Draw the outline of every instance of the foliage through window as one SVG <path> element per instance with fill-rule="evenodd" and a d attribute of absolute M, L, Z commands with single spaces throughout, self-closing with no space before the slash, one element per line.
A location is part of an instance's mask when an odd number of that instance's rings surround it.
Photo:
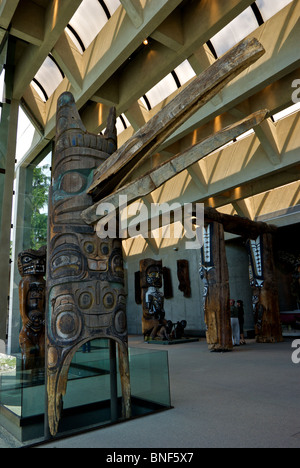
<path fill-rule="evenodd" d="M 49 169 L 51 168 L 48 164 L 43 166 L 37 166 L 33 171 L 32 195 L 31 198 L 32 207 L 31 224 L 31 234 L 30 238 L 31 248 L 37 250 L 42 246 L 47 244 L 47 233 L 48 211 L 47 213 L 49 187 L 51 178 Z"/>

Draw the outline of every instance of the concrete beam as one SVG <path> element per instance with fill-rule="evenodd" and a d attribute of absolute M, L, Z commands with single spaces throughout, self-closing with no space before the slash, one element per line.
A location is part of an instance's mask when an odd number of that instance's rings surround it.
<path fill-rule="evenodd" d="M 274 124 L 271 119 L 268 119 L 255 129 L 255 132 L 258 137 L 270 160 L 272 164 L 276 165 L 280 164 L 281 158 L 278 142 L 276 128 Z"/>
<path fill-rule="evenodd" d="M 269 86 L 283 79 L 288 75 L 299 69 L 300 65 L 299 53 L 297 55 L 297 43 L 300 32 L 300 24 L 299 20 L 300 12 L 300 2 L 294 1 L 273 17 L 249 37 L 257 37 L 266 50 L 266 55 L 222 91 L 222 99 L 217 106 L 213 103 L 209 103 L 204 109 L 198 112 L 190 119 L 166 141 L 162 148 L 179 139 L 223 113 L 239 106 L 246 102 L 252 100 L 252 96 L 264 91 L 269 94 L 269 102 L 276 101 L 280 98 L 269 93 Z M 283 93 L 289 92 L 291 105 L 292 92 L 290 83 Z M 246 115 L 250 114 L 246 109 Z M 250 113 L 254 111 L 252 108 Z"/>
<path fill-rule="evenodd" d="M 12 20 L 14 14 L 19 3 L 19 0 L 0 0 L 0 27 L 5 28 L 3 29 L 8 29 L 9 26 Z"/>
<path fill-rule="evenodd" d="M 60 37 L 52 51 L 52 54 L 63 71 L 73 88 L 78 91 L 82 90 L 83 80 L 83 61 L 82 56 L 67 33 L 64 31 Z"/>
<path fill-rule="evenodd" d="M 184 34 L 183 27 L 181 10 L 177 9 L 163 22 L 159 26 L 151 35 L 151 37 L 165 46 L 176 52 L 183 48 L 184 42 Z"/>
<path fill-rule="evenodd" d="M 45 10 L 43 7 L 35 3 L 30 0 L 23 0 L 18 6 L 13 17 L 11 25 L 10 33 L 16 37 L 29 43 L 40 47 L 44 39 Z"/>
<path fill-rule="evenodd" d="M 162 0 L 158 2 L 146 2 L 143 10 L 144 20 L 142 27 L 137 30 L 122 8 L 118 9 L 110 20 L 104 27 L 95 40 L 83 55 L 83 68 L 85 72 L 82 91 L 78 92 L 74 91 L 75 97 L 79 110 L 89 99 L 97 95 L 97 91 L 109 80 L 115 80 L 114 73 L 118 71 L 117 76 L 119 83 L 120 102 L 118 106 L 118 114 L 125 113 L 133 101 L 139 98 L 170 71 L 178 65 L 188 56 L 207 41 L 215 31 L 251 4 L 251 0 L 229 0 L 225 2 L 221 0 L 214 0 L 214 16 L 212 14 L 210 2 L 193 2 L 193 14 L 197 14 L 198 24 L 193 20 L 193 29 L 189 32 L 189 24 L 185 25 L 185 33 L 187 40 L 179 54 L 164 46 L 157 43 L 155 49 L 160 46 L 168 55 L 146 52 L 147 69 L 136 61 L 128 62 L 122 73 L 118 70 L 130 56 L 142 43 L 145 38 L 152 34 L 159 26 L 180 4 L 181 0 Z M 54 117 L 58 92 L 56 92 L 48 105 L 48 121 L 46 129 L 46 134 L 53 132 L 55 122 Z M 95 122 L 94 132 L 98 130 L 102 122 Z M 189 15 L 185 10 L 186 21 L 192 21 Z M 202 29 L 199 24 L 199 18 L 203 27 L 203 33 L 199 33 Z M 96 113 L 92 108 L 91 112 Z M 189 3 L 186 8 L 188 11 Z"/>
<path fill-rule="evenodd" d="M 81 0 L 66 0 L 58 2 L 57 0 L 52 0 L 49 5 L 45 13 L 44 26 L 44 39 L 42 43 L 39 47 L 30 44 L 25 52 L 18 62 L 16 70 L 13 95 L 15 99 L 21 99 L 24 93 L 46 58 L 53 48 L 63 33 L 65 28 L 81 3 Z"/>
<path fill-rule="evenodd" d="M 143 23 L 143 7 L 140 1 L 141 0 L 120 0 L 121 3 L 126 11 L 126 12 L 134 25 L 137 29 L 141 27 Z"/>

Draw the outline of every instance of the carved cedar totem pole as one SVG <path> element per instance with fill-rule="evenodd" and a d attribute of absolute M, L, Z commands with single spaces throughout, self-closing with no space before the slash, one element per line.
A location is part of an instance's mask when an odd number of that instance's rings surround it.
<path fill-rule="evenodd" d="M 18 266 L 19 272 L 22 278 L 19 285 L 19 294 L 20 312 L 23 326 L 19 336 L 19 341 L 22 354 L 23 368 L 25 370 L 43 369 L 45 365 L 45 306 L 46 284 L 45 278 L 46 268 L 46 247 L 43 247 L 39 250 L 28 250 L 19 254 L 18 259 Z"/>
<path fill-rule="evenodd" d="M 201 254 L 200 276 L 204 284 L 204 292 L 203 297 L 205 321 L 207 329 L 206 336 L 210 351 L 229 351 L 233 349 L 230 319 L 230 311 L 229 302 L 230 298 L 229 275 L 225 246 L 224 232 L 224 228 L 222 224 L 215 222 L 207 222 L 204 228 L 204 243 Z"/>
<path fill-rule="evenodd" d="M 249 239 L 247 243 L 249 258 L 249 267 L 250 283 L 252 288 L 254 317 L 255 327 L 256 341 L 260 343 L 281 342 L 283 341 L 280 317 L 278 285 L 277 287 L 273 245 L 273 238 L 272 234 L 267 232 L 260 235 L 255 239 Z"/>
<path fill-rule="evenodd" d="M 111 109 L 105 136 L 89 134 L 84 127 L 76 108 L 73 96 L 69 93 L 65 93 L 58 99 L 56 143 L 52 166 L 52 184 L 49 197 L 49 222 L 47 288 L 48 296 L 47 325 L 47 368 L 48 418 L 51 435 L 56 435 L 61 416 L 62 398 L 66 393 L 68 373 L 73 356 L 82 345 L 96 338 L 108 338 L 119 344 L 120 373 L 123 397 L 123 416 L 127 418 L 131 417 L 130 388 L 126 310 L 126 300 L 121 242 L 117 239 L 100 240 L 93 227 L 85 224 L 81 217 L 81 212 L 93 204 L 92 197 L 86 192 L 93 179 L 93 171 L 117 150 L 116 120 L 115 109 Z"/>

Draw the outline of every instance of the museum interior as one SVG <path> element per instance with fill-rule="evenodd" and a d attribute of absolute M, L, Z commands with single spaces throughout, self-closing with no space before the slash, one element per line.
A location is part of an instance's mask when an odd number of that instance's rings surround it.
<path fill-rule="evenodd" d="M 281 368 L 273 371 L 291 389 L 297 383 L 290 342 L 300 336 L 300 60 L 299 56 L 300 0 L 57 0 L 0 0 L 0 319 L 0 436 L 18 446 L 62 440 L 104 426 L 98 434 L 100 443 L 131 444 L 123 437 L 131 430 L 133 445 L 149 422 L 150 441 L 142 438 L 140 444 L 155 444 L 156 421 L 164 436 L 182 398 L 179 394 L 179 371 L 198 374 L 201 366 L 212 380 L 214 371 L 222 375 L 222 365 L 237 366 L 240 372 L 253 356 L 255 371 L 263 379 L 276 363 Z M 287 427 L 294 416 L 279 417 L 286 430 L 300 435 L 300 426 Z M 216 421 L 217 417 L 197 407 L 197 417 Z M 175 436 L 165 444 L 176 447 L 189 443 Z M 278 417 L 291 402 L 276 403 Z M 270 373 L 268 392 L 271 396 L 276 385 Z M 201 445 L 195 434 L 188 439 L 195 448 Z M 255 391 L 254 378 L 248 382 L 251 393 Z M 191 387 L 187 393 L 197 399 L 197 391 Z M 280 444 L 275 436 L 265 443 Z M 250 430 L 244 421 L 240 433 Z M 236 320 L 242 305 L 243 319 Z M 265 402 L 262 389 L 257 398 Z M 207 438 L 202 445 L 214 446 Z M 299 435 L 292 442 L 299 447 Z M 191 423 L 193 410 L 187 408 Z"/>

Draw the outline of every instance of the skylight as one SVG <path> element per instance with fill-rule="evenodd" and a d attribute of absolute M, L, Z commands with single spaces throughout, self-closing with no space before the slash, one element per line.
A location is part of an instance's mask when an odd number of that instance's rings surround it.
<path fill-rule="evenodd" d="M 83 0 L 75 14 L 72 18 L 66 31 L 70 36 L 81 53 L 89 47 L 89 46 L 113 14 L 121 4 L 119 0 Z"/>
<path fill-rule="evenodd" d="M 273 115 L 273 118 L 275 122 L 276 122 L 297 112 L 300 110 L 300 102 L 289 107 L 278 113 Z"/>
<path fill-rule="evenodd" d="M 118 136 L 120 134 L 125 130 L 131 126 L 131 125 L 126 116 L 124 115 L 126 114 L 121 114 L 117 119 L 116 124 L 117 132 Z"/>
<path fill-rule="evenodd" d="M 164 100 L 168 98 L 168 97 L 191 79 L 196 76 L 195 73 L 187 59 L 182 64 L 177 67 L 173 72 L 168 75 L 156 85 L 146 93 L 146 95 L 141 99 L 149 110 L 153 108 Z"/>
<path fill-rule="evenodd" d="M 48 56 L 40 69 L 33 80 L 32 85 L 35 89 L 45 103 L 57 88 L 64 78 L 63 72 L 60 69 L 52 56 Z"/>
<path fill-rule="evenodd" d="M 167 76 L 151 89 L 147 92 L 146 96 L 150 104 L 151 108 L 153 108 L 161 102 L 178 89 L 178 87 L 176 83 L 172 74 L 167 75 Z"/>
<path fill-rule="evenodd" d="M 122 114 L 116 119 L 116 123 L 117 135 L 119 135 L 132 125 L 131 124 L 125 115 L 126 114 Z M 103 129 L 101 133 L 102 135 L 105 133 L 106 129 L 107 128 Z"/>
<path fill-rule="evenodd" d="M 260 11 L 264 21 L 266 21 L 269 19 L 282 9 L 293 1 L 294 0 L 257 0 L 256 3 Z"/>
<path fill-rule="evenodd" d="M 190 80 L 196 76 L 196 75 L 193 69 L 188 60 L 186 60 L 174 70 L 178 78 L 181 85 L 182 86 Z"/>
<path fill-rule="evenodd" d="M 249 7 L 212 38 L 211 37 L 211 42 L 216 52 L 219 57 L 226 53 L 230 49 L 258 28 L 258 23 L 255 15 L 251 7 Z"/>

